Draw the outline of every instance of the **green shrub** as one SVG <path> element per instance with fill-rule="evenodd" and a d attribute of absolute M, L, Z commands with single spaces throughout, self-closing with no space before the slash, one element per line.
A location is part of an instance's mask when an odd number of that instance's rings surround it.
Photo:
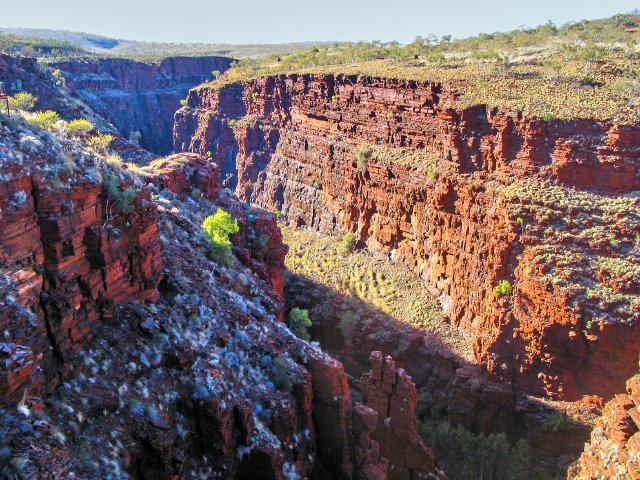
<path fill-rule="evenodd" d="M 118 177 L 108 174 L 103 175 L 102 183 L 108 194 L 107 207 L 107 217 L 112 216 L 109 208 L 111 204 L 122 213 L 130 213 L 133 209 L 133 202 L 136 196 L 135 190 L 131 187 L 129 187 L 123 190 Z"/>
<path fill-rule="evenodd" d="M 201 226 L 207 235 L 210 244 L 211 254 L 214 259 L 220 263 L 227 266 L 231 265 L 231 248 L 232 244 L 229 238 L 230 235 L 238 232 L 239 228 L 237 220 L 233 219 L 231 215 L 222 209 L 218 209 L 215 214 L 206 217 Z"/>
<path fill-rule="evenodd" d="M 507 280 L 500 280 L 493 288 L 493 294 L 497 297 L 508 295 L 512 292 L 512 287 L 509 281 Z"/>
<path fill-rule="evenodd" d="M 182 99 L 181 98 L 180 103 L 182 106 L 186 106 L 187 104 L 187 99 Z"/>
<path fill-rule="evenodd" d="M 544 430 L 556 432 L 563 427 L 568 423 L 568 417 L 562 413 L 557 411 L 551 411 L 545 418 L 542 425 Z M 586 327 L 590 329 L 590 326 Z"/>
<path fill-rule="evenodd" d="M 231 120 L 227 120 L 229 121 L 227 122 L 230 127 L 234 127 L 236 125 L 237 121 L 236 119 L 229 119 Z"/>
<path fill-rule="evenodd" d="M 551 113 L 547 112 L 542 115 L 542 120 L 545 122 L 550 122 L 554 120 L 555 120 L 556 117 Z"/>
<path fill-rule="evenodd" d="M 35 116 L 33 118 L 31 123 L 40 128 L 50 128 L 54 125 L 60 120 L 59 116 L 57 112 L 50 110 L 45 111 L 41 111 L 35 112 Z"/>
<path fill-rule="evenodd" d="M 338 252 L 344 255 L 347 255 L 351 253 L 355 250 L 356 240 L 356 235 L 352 232 L 348 232 L 343 235 L 338 245 Z"/>
<path fill-rule="evenodd" d="M 281 210 L 277 210 L 274 212 L 277 218 L 280 219 L 283 217 L 282 211 Z"/>
<path fill-rule="evenodd" d="M 31 94 L 27 92 L 19 92 L 9 98 L 10 109 L 16 110 L 31 111 L 35 106 L 37 98 Z"/>
<path fill-rule="evenodd" d="M 278 357 L 273 360 L 271 369 L 272 379 L 275 385 L 281 390 L 288 392 L 292 390 L 294 383 L 294 379 L 288 362 L 284 358 Z"/>
<path fill-rule="evenodd" d="M 109 147 L 115 138 L 112 134 L 97 134 L 90 137 L 87 141 L 87 146 L 91 148 L 100 153 L 105 154 L 108 150 Z"/>
<path fill-rule="evenodd" d="M 354 155 L 358 168 L 363 169 L 367 164 L 373 153 L 372 149 L 366 145 L 361 145 L 356 148 Z"/>
<path fill-rule="evenodd" d="M 124 162 L 122 158 L 117 154 L 112 153 L 105 157 L 104 160 L 107 164 L 115 168 L 122 169 Z"/>
<path fill-rule="evenodd" d="M 291 309 L 288 317 L 289 321 L 289 327 L 294 334 L 298 337 L 304 340 L 308 341 L 310 338 L 308 331 L 308 329 L 312 324 L 307 310 L 302 309 L 295 307 Z"/>
<path fill-rule="evenodd" d="M 93 130 L 94 126 L 91 122 L 85 119 L 79 118 L 80 119 L 75 119 L 67 123 L 67 130 L 74 135 L 85 135 Z"/>

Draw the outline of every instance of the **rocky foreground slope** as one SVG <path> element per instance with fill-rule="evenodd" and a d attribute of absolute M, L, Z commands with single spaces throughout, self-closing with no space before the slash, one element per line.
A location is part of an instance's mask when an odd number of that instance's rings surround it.
<path fill-rule="evenodd" d="M 640 131 L 637 126 L 593 121 L 548 121 L 497 108 L 457 106 L 458 92 L 446 85 L 355 76 L 311 75 L 282 75 L 217 86 L 202 86 L 190 92 L 187 105 L 177 113 L 174 134 L 175 150 L 210 154 L 222 168 L 226 184 L 237 188 L 238 196 L 268 209 L 280 211 L 290 224 L 326 233 L 352 231 L 360 244 L 405 264 L 420 274 L 440 301 L 448 320 L 470 339 L 474 363 L 481 365 L 496 389 L 482 387 L 482 375 L 472 374 L 436 353 L 423 377 L 424 355 L 408 356 L 403 366 L 429 384 L 438 376 L 451 392 L 465 392 L 452 410 L 460 412 L 456 419 L 477 430 L 523 428 L 529 433 L 537 429 L 520 415 L 533 411 L 526 403 L 533 397 L 595 405 L 621 392 L 638 367 L 640 304 L 640 205 L 636 191 L 640 190 Z M 548 437 L 539 443 L 544 450 L 556 444 L 560 451 L 547 452 L 548 458 L 571 453 L 570 442 L 556 434 L 557 443 Z M 509 411 L 519 411 L 520 420 L 499 423 Z M 342 349 L 343 340 L 333 334 L 335 350 Z M 328 323 L 333 331 L 341 324 L 339 316 Z M 327 317 L 313 322 L 320 327 L 327 324 Z M 301 288 L 295 297 L 298 301 L 308 289 Z M 477 413 L 469 424 L 469 411 Z"/>

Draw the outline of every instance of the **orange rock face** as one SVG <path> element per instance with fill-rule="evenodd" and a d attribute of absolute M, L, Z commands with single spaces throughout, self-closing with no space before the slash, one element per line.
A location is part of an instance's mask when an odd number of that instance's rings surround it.
<path fill-rule="evenodd" d="M 640 189 L 638 128 L 586 121 L 544 121 L 526 118 L 518 113 L 480 107 L 457 109 L 455 91 L 445 86 L 426 83 L 343 76 L 298 76 L 263 77 L 245 84 L 229 84 L 218 90 L 202 88 L 191 91 L 187 107 L 175 114 L 174 149 L 211 153 L 241 197 L 269 209 L 280 210 L 291 224 L 328 232 L 351 230 L 372 250 L 382 252 L 416 270 L 440 299 L 450 321 L 472 335 L 475 358 L 500 382 L 513 385 L 516 394 L 546 395 L 569 402 L 593 394 L 608 398 L 623 388 L 625 380 L 632 376 L 640 340 L 636 326 L 640 312 L 615 313 L 615 306 L 603 307 L 614 313 L 590 329 L 591 306 L 579 308 L 585 297 L 561 292 L 544 274 L 549 268 L 532 259 L 547 239 L 547 219 L 536 210 L 535 197 L 526 207 L 531 215 L 518 224 L 512 209 L 521 199 L 507 192 L 515 182 L 531 179 L 579 189 L 589 187 L 613 195 Z M 359 165 L 353 153 L 363 144 L 416 149 L 434 161 L 399 162 L 380 154 Z M 562 220 L 580 217 L 582 206 L 556 203 Z M 491 289 L 504 278 L 515 288 L 511 296 L 497 297 Z M 565 228 L 574 238 L 584 229 L 572 224 Z M 586 240 L 583 251 L 597 251 Z"/>
<path fill-rule="evenodd" d="M 60 380 L 60 376 L 52 374 L 57 370 L 65 377 L 74 367 L 72 359 L 87 340 L 91 338 L 95 322 L 112 318 L 114 304 L 129 301 L 148 301 L 157 298 L 156 287 L 160 277 L 160 242 L 155 211 L 147 205 L 148 192 L 135 198 L 133 213 L 107 221 L 108 196 L 101 185 L 85 177 L 73 176 L 68 187 L 55 188 L 43 175 L 28 171 L 32 164 L 7 164 L 6 175 L 0 185 L 0 204 L 3 212 L 0 221 L 0 263 L 4 279 L 15 285 L 15 300 L 4 303 L 0 327 L 10 335 L 3 339 L 3 353 L 11 360 L 3 361 L 2 376 L 6 380 L 3 395 L 15 400 L 24 393 L 19 386 L 28 384 L 25 379 L 43 368 L 47 373 L 47 389 L 52 389 Z M 47 336 L 53 350 L 47 348 Z"/>
<path fill-rule="evenodd" d="M 148 166 L 141 169 L 145 176 L 160 189 L 165 188 L 183 197 L 195 194 L 196 191 L 206 198 L 211 199 L 215 198 L 221 189 L 219 168 L 202 156 L 194 154 L 183 153 L 153 160 Z"/>
<path fill-rule="evenodd" d="M 634 480 L 640 479 L 640 375 L 636 375 L 627 382 L 627 393 L 618 395 L 606 404 L 602 413 L 602 417 L 597 420 L 591 435 L 591 441 L 586 445 L 583 453 L 570 475 L 574 475 L 581 479 L 626 478 Z"/>

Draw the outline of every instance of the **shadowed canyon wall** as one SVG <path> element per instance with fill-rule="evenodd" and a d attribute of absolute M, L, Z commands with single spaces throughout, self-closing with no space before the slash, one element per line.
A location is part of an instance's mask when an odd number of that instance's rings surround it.
<path fill-rule="evenodd" d="M 76 94 L 97 113 L 112 122 L 126 138 L 134 139 L 137 131 L 140 135 L 139 144 L 144 148 L 158 154 L 168 154 L 172 148 L 173 115 L 180 106 L 180 100 L 185 97 L 189 89 L 212 77 L 212 71 L 223 72 L 228 69 L 232 59 L 224 57 L 177 57 L 166 59 L 156 64 L 120 59 L 108 59 L 84 61 L 61 62 L 51 66 L 61 69 L 67 87 Z"/>

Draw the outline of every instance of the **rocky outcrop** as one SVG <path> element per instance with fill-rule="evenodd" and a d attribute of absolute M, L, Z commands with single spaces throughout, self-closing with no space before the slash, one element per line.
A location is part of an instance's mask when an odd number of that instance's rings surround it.
<path fill-rule="evenodd" d="M 380 455 L 387 459 L 389 471 L 388 479 L 444 478 L 444 474 L 437 469 L 431 450 L 424 445 L 417 432 L 416 408 L 418 397 L 414 383 L 402 368 L 396 369 L 393 359 L 389 356 L 385 357 L 378 351 L 371 353 L 371 370 L 368 376 L 364 379 L 363 404 L 378 413 L 377 423 L 370 438 L 378 444 L 374 451 L 379 448 Z M 361 413 L 362 408 L 355 411 Z"/>
<path fill-rule="evenodd" d="M 349 424 L 349 413 L 351 408 L 350 393 L 346 375 L 342 364 L 332 358 L 328 363 L 326 358 L 312 354 L 308 359 L 307 367 L 311 376 L 314 394 L 313 415 L 319 441 L 319 455 L 323 462 L 323 466 L 339 478 L 350 478 L 351 463 L 348 432 Z"/>
<path fill-rule="evenodd" d="M 583 453 L 576 465 L 570 470 L 568 478 L 587 479 L 591 480 L 612 478 L 640 479 L 640 375 L 636 375 L 627 382 L 626 389 L 628 393 L 617 395 L 605 405 L 601 416 L 597 421 L 591 435 L 591 441 L 586 445 Z"/>
<path fill-rule="evenodd" d="M 558 201 L 542 190 L 536 195 L 528 182 L 580 189 L 588 187 L 601 190 L 605 204 L 608 196 L 640 189 L 637 127 L 585 121 L 544 121 L 495 108 L 477 107 L 462 109 L 456 106 L 457 92 L 451 87 L 429 83 L 348 76 L 293 76 L 267 77 L 217 88 L 198 87 L 190 92 L 187 106 L 176 113 L 173 148 L 210 154 L 237 186 L 238 195 L 266 208 L 280 210 L 291 224 L 327 232 L 352 230 L 365 245 L 415 269 L 439 298 L 449 319 L 472 336 L 474 356 L 500 383 L 512 384 L 516 392 L 576 401 L 588 393 L 610 398 L 632 373 L 634 362 L 619 352 L 637 352 L 640 345 L 637 323 L 639 314 L 630 303 L 618 313 L 611 307 L 597 317 L 598 304 L 576 311 L 575 303 L 590 302 L 584 289 L 561 291 L 553 275 L 539 250 L 558 243 L 548 235 L 551 217 L 541 213 L 547 208 L 559 209 L 556 218 L 565 223 L 559 230 L 575 236 L 584 229 L 570 219 L 576 217 L 604 218 L 603 230 L 624 239 L 606 255 L 624 257 L 638 226 L 616 227 L 615 212 L 597 217 L 583 204 Z M 492 289 L 501 280 L 508 281 L 515 295 L 497 296 Z M 584 252 L 593 252 L 593 238 L 575 243 Z M 354 157 L 359 147 L 373 146 L 358 160 Z M 586 272 L 585 283 L 601 281 Z"/>
<path fill-rule="evenodd" d="M 67 87 L 78 96 L 97 113 L 112 122 L 125 138 L 135 139 L 140 133 L 139 142 L 142 147 L 159 154 L 168 154 L 172 147 L 172 136 L 173 116 L 189 89 L 212 77 L 212 71 L 223 72 L 228 69 L 232 59 L 224 57 L 176 57 L 166 59 L 157 64 L 147 63 L 121 59 L 107 59 L 83 61 L 72 61 L 56 63 L 52 66 L 61 70 Z"/>
<path fill-rule="evenodd" d="M 149 165 L 141 169 L 142 174 L 151 182 L 160 189 L 167 189 L 183 198 L 200 195 L 210 200 L 216 198 L 221 188 L 219 168 L 205 157 L 195 154 L 183 153 L 160 158 L 152 161 Z"/>
<path fill-rule="evenodd" d="M 54 388 L 74 367 L 73 358 L 92 336 L 97 321 L 112 319 L 115 305 L 122 302 L 153 300 L 157 298 L 156 288 L 160 278 L 160 243 L 155 212 L 149 206 L 148 191 L 135 198 L 133 213 L 124 216 L 118 215 L 109 220 L 109 195 L 100 183 L 78 175 L 69 176 L 68 184 L 54 189 L 47 176 L 30 172 L 28 163 L 4 163 L 3 168 L 4 176 L 0 188 L 0 204 L 2 208 L 0 242 L 0 263 L 3 277 L 15 291 L 15 297 L 8 292 L 3 307 L 7 314 L 2 316 L 4 336 L 3 351 L 9 359 L 4 364 L 3 377 L 8 378 L 5 395 L 14 401 L 25 393 L 21 385 L 42 367 L 46 370 L 47 390 Z"/>

